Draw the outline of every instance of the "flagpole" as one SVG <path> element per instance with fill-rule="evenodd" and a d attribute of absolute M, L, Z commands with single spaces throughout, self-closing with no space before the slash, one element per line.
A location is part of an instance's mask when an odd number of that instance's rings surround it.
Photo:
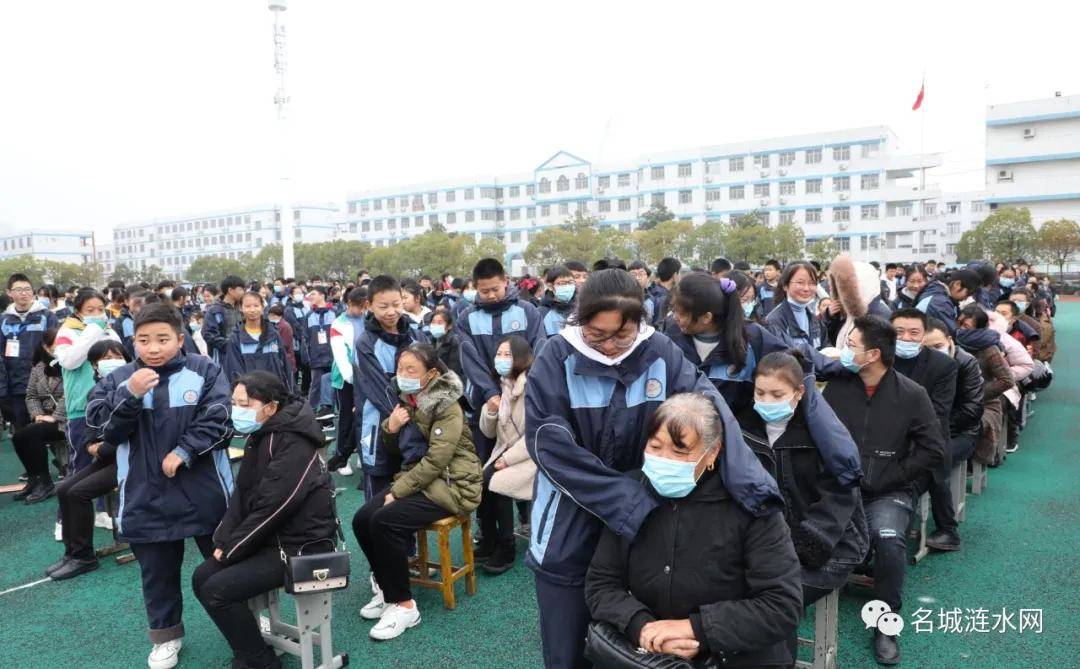
<path fill-rule="evenodd" d="M 925 200 L 925 179 L 926 175 L 925 158 L 925 117 L 926 113 L 925 108 L 925 68 L 923 72 L 921 91 L 921 99 L 920 130 L 920 159 L 922 163 L 920 190 L 924 202 Z"/>

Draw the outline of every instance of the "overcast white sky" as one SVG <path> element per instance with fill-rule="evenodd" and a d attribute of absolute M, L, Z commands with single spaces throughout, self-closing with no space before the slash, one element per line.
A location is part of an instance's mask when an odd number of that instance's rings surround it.
<path fill-rule="evenodd" d="M 982 187 L 984 105 L 1080 92 L 1080 60 L 1075 49 L 1078 11 L 1072 3 L 828 2 L 491 2 L 369 2 L 338 0 L 288 0 L 289 83 L 298 149 L 294 170 L 300 199 L 343 202 L 349 191 L 488 173 L 530 170 L 560 148 L 597 162 L 634 157 L 642 153 L 875 124 L 891 125 L 908 151 L 919 150 L 919 118 L 910 108 L 926 69 L 926 150 L 947 153 L 937 181 L 955 189 Z M 116 0 L 4 2 L 0 28 L 0 220 L 7 229 L 53 228 L 109 230 L 111 225 L 275 200 L 272 20 L 264 0 Z"/>

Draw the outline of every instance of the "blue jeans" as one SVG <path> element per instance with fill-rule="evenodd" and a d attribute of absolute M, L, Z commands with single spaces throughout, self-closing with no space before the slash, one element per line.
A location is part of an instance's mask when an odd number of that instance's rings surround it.
<path fill-rule="evenodd" d="M 914 510 L 913 494 L 908 490 L 899 490 L 889 494 L 864 499 L 864 507 L 869 527 L 871 551 L 873 558 L 874 598 L 884 601 L 895 612 L 900 610 L 907 563 L 907 537 Z"/>

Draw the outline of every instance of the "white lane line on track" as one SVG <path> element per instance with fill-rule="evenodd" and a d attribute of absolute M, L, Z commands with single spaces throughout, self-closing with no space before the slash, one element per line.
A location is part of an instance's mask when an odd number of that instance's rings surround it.
<path fill-rule="evenodd" d="M 47 577 L 36 581 L 32 582 L 22 585 L 7 589 L 7 590 L 0 591 L 0 596 L 13 592 L 29 588 L 53 580 Z"/>

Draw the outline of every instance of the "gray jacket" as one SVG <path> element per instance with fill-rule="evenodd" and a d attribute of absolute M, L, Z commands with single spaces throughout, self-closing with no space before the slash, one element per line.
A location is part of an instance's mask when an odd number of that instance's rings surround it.
<path fill-rule="evenodd" d="M 26 397 L 27 408 L 32 419 L 40 415 L 51 415 L 56 421 L 57 426 L 61 431 L 65 431 L 67 422 L 67 416 L 65 408 L 63 380 L 61 376 L 50 377 L 45 374 L 45 367 L 44 363 L 38 363 L 32 368 L 27 382 Z"/>

